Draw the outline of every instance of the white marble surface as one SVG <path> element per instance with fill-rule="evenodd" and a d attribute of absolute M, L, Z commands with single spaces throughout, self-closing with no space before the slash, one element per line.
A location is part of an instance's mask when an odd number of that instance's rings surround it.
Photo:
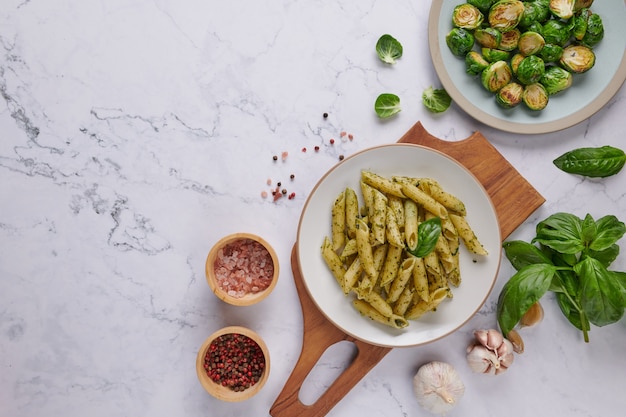
<path fill-rule="evenodd" d="M 625 173 L 602 180 L 590 180 L 557 171 L 550 162 L 561 153 L 580 146 L 623 145 L 626 132 L 626 91 L 625 87 L 594 117 L 562 132 L 532 136 L 504 133 L 471 120 L 456 105 L 437 117 L 422 108 L 420 92 L 437 81 L 427 47 L 427 19 L 431 1 L 414 0 L 261 1 L 0 0 L 0 416 L 265 416 L 300 355 L 303 322 L 288 261 L 301 209 L 313 185 L 338 159 L 370 146 L 394 142 L 418 120 L 435 136 L 455 142 L 479 129 L 547 200 L 511 237 L 530 239 L 537 221 L 557 211 L 626 217 Z M 330 416 L 425 416 L 412 395 L 411 378 L 418 366 L 434 358 L 455 364 L 466 384 L 466 395 L 450 416 L 537 416 L 609 417 L 621 415 L 626 407 L 626 321 L 592 331 L 589 345 L 564 320 L 552 299 L 545 299 L 546 319 L 526 333 L 526 351 L 506 374 L 496 377 L 472 374 L 465 363 L 464 350 L 474 329 L 495 326 L 495 303 L 500 287 L 513 271 L 505 259 L 494 291 L 478 315 L 453 335 L 427 346 L 393 350 L 331 411 Z M 223 403 L 209 396 L 197 381 L 194 365 L 197 348 L 214 329 L 235 324 L 250 326 L 264 337 L 273 355 L 269 383 L 258 396 L 244 403 Z M 204 280 L 204 261 L 210 246 L 223 235 L 238 231 L 258 232 L 276 247 L 282 266 L 279 284 L 269 299 L 250 309 L 230 307 L 215 298 Z M 310 402 L 342 365 L 346 346 L 339 346 L 320 363 L 301 395 Z M 404 57 L 392 69 L 377 61 L 373 46 L 382 33 L 391 33 L 404 44 Z M 403 98 L 403 111 L 395 119 L 380 123 L 372 111 L 373 101 L 380 92 L 394 92 Z M 296 197 L 273 202 L 260 197 L 268 178 L 286 183 Z M 341 130 L 354 134 L 354 141 L 338 140 Z M 615 270 L 626 270 L 624 254 L 614 264 Z M 273 162 L 272 155 L 290 152 L 286 161 Z"/>

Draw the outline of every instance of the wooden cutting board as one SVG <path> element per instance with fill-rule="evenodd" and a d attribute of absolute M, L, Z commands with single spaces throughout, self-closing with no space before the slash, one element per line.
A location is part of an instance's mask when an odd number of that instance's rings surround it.
<path fill-rule="evenodd" d="M 297 290 L 301 303 L 303 318 L 303 340 L 301 354 L 291 374 L 281 392 L 270 409 L 270 415 L 274 417 L 318 417 L 325 416 L 392 348 L 371 345 L 353 338 L 336 327 L 324 317 L 311 299 L 304 285 L 295 244 L 291 256 L 291 265 Z M 538 208 L 546 201 L 486 139 L 482 134 L 476 132 L 466 139 L 456 142 L 443 141 L 429 134 L 419 121 L 398 141 L 402 143 L 411 143 L 426 146 L 449 155 L 467 168 L 485 188 L 494 205 L 500 226 L 503 241 Z M 357 354 L 351 363 L 313 404 L 303 404 L 299 398 L 299 393 L 304 381 L 325 351 L 331 346 L 341 341 L 350 341 L 357 347 Z"/>

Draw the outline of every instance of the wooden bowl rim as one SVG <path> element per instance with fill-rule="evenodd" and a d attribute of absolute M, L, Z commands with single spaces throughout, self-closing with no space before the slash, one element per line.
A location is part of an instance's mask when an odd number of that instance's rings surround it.
<path fill-rule="evenodd" d="M 205 263 L 205 273 L 208 284 L 215 295 L 223 301 L 229 304 L 237 306 L 247 306 L 255 304 L 266 298 L 272 292 L 278 281 L 280 268 L 277 254 L 271 245 L 260 236 L 250 233 L 241 232 L 235 233 L 225 236 L 216 242 L 210 250 Z M 251 239 L 261 244 L 270 253 L 274 267 L 274 272 L 269 286 L 264 290 L 257 293 L 247 294 L 240 298 L 232 297 L 217 284 L 213 266 L 219 249 L 226 245 L 240 239 Z"/>
<path fill-rule="evenodd" d="M 207 392 L 216 398 L 224 401 L 233 402 L 237 402 L 246 400 L 257 394 L 265 384 L 269 376 L 270 366 L 270 359 L 269 350 L 265 342 L 257 333 L 250 329 L 242 326 L 227 326 L 216 331 L 205 340 L 199 349 L 196 360 L 196 371 L 200 383 Z M 260 379 L 255 385 L 243 391 L 236 392 L 215 382 L 209 378 L 204 368 L 204 361 L 206 352 L 212 341 L 223 334 L 240 334 L 248 337 L 256 342 L 262 350 L 265 360 L 265 367 Z"/>

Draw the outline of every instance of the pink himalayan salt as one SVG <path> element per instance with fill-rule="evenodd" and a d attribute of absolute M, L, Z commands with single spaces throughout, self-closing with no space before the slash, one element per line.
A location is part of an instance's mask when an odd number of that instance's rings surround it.
<path fill-rule="evenodd" d="M 257 293 L 266 289 L 271 283 L 274 271 L 273 261 L 270 254 L 264 246 L 252 239 L 242 238 L 228 244 L 219 250 L 214 264 L 214 268 L 218 286 L 230 296 L 240 298 L 249 293 Z"/>

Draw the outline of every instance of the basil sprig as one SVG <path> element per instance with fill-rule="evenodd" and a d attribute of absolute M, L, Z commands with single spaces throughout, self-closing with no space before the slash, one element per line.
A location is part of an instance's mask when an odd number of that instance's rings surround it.
<path fill-rule="evenodd" d="M 554 292 L 561 311 L 571 324 L 582 331 L 585 342 L 589 342 L 590 325 L 603 326 L 617 322 L 623 317 L 626 306 L 626 273 L 607 269 L 619 254 L 619 247 L 616 242 L 626 234 L 626 225 L 610 214 L 595 221 L 588 213 L 583 220 L 570 213 L 556 213 L 539 223 L 536 228 L 536 235 L 530 243 L 517 240 L 503 243 L 506 257 L 517 271 L 504 286 L 498 298 L 497 318 L 502 332 L 506 335 L 517 325 L 526 311 L 549 291 Z"/>
<path fill-rule="evenodd" d="M 626 162 L 626 155 L 623 150 L 609 146 L 603 146 L 595 148 L 579 148 L 565 153 L 553 161 L 556 166 L 564 172 L 581 175 L 589 177 L 608 177 L 616 174 L 622 169 Z"/>
<path fill-rule="evenodd" d="M 407 251 L 414 256 L 421 258 L 426 256 L 435 249 L 438 240 L 441 235 L 442 229 L 440 217 L 434 217 L 419 224 L 417 233 L 418 237 L 416 247 L 412 250 L 407 247 Z"/>

